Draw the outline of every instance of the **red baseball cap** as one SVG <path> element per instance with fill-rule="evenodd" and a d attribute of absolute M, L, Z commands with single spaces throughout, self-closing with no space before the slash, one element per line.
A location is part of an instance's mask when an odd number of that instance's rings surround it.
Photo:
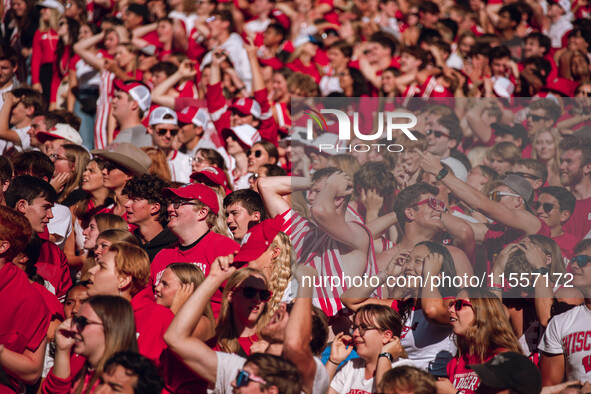
<path fill-rule="evenodd" d="M 217 215 L 219 211 L 219 207 L 217 195 L 211 188 L 203 184 L 197 183 L 193 183 L 177 188 L 167 188 L 163 189 L 162 194 L 166 197 L 170 197 L 175 196 L 187 200 L 199 200 L 207 206 Z"/>
<path fill-rule="evenodd" d="M 210 166 L 203 169 L 203 170 L 195 172 L 190 175 L 190 178 L 195 180 L 207 184 L 209 180 L 209 182 L 216 186 L 220 185 L 224 187 L 224 189 L 228 189 L 227 178 L 223 170 L 218 167 L 214 166 Z"/>
<path fill-rule="evenodd" d="M 260 104 L 251 98 L 238 98 L 233 101 L 230 107 L 231 111 L 233 109 L 239 112 L 244 115 L 251 115 L 257 119 L 261 119 L 262 110 L 261 109 Z"/>
<path fill-rule="evenodd" d="M 273 219 L 267 219 L 251 228 L 249 232 L 244 236 L 239 253 L 234 258 L 234 262 L 248 262 L 256 260 L 258 258 L 266 251 L 282 228 L 284 221 L 281 217 L 277 217 Z"/>
<path fill-rule="evenodd" d="M 179 123 L 186 124 L 192 124 L 206 128 L 208 120 L 208 115 L 205 109 L 194 106 L 188 106 L 181 111 L 177 113 Z"/>
<path fill-rule="evenodd" d="M 150 89 L 143 84 L 138 81 L 126 81 L 124 82 L 118 79 L 113 83 L 116 88 L 129 94 L 132 99 L 138 102 L 138 105 L 141 110 L 145 112 L 150 108 L 151 104 L 151 96 Z"/>

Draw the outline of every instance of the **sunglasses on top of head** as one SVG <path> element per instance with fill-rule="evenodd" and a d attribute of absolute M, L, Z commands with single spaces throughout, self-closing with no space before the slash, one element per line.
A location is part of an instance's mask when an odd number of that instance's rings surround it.
<path fill-rule="evenodd" d="M 511 175 L 511 174 L 520 176 L 526 179 L 530 179 L 535 180 L 542 179 L 534 175 L 522 172 L 514 172 L 508 171 L 510 172 L 506 172 L 505 175 Z"/>

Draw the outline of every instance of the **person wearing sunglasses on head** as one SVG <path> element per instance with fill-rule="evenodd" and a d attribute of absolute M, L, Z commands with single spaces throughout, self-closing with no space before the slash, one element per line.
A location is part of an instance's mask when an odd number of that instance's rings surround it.
<path fill-rule="evenodd" d="M 476 392 L 480 384 L 480 377 L 467 365 L 482 364 L 501 352 L 511 351 L 521 353 L 521 347 L 507 317 L 502 302 L 490 292 L 484 289 L 474 288 L 465 288 L 459 292 L 455 299 L 449 302 L 449 318 L 453 331 L 453 337 L 458 349 L 457 355 L 447 364 L 447 374 L 449 379 L 440 379 L 437 383 L 438 393 L 455 393 L 459 391 L 467 394 Z"/>
<path fill-rule="evenodd" d="M 274 384 L 278 380 L 269 380 L 269 369 L 260 370 L 249 368 L 250 361 L 259 357 L 272 357 L 281 355 L 284 362 L 291 362 L 296 365 L 298 373 L 285 371 L 285 378 L 291 379 L 292 388 L 282 387 L 280 393 L 326 393 L 329 384 L 326 370 L 317 356 L 324 349 L 328 335 L 328 326 L 326 316 L 317 308 L 312 307 L 312 288 L 299 286 L 298 291 L 299 296 L 293 304 L 281 303 L 280 307 L 259 333 L 265 341 L 257 343 L 259 352 L 254 352 L 247 358 L 235 354 L 212 350 L 208 344 L 201 340 L 192 336 L 198 321 L 210 299 L 222 283 L 228 281 L 224 292 L 234 314 L 238 307 L 249 314 L 242 314 L 243 318 L 253 319 L 255 308 L 262 309 L 263 300 L 272 296 L 266 288 L 266 279 L 259 271 L 248 268 L 237 269 L 233 263 L 233 255 L 217 257 L 206 279 L 189 298 L 176 315 L 164 338 L 170 349 L 190 368 L 210 383 L 218 393 L 245 392 L 249 380 L 241 371 L 247 371 L 256 382 L 265 385 L 264 381 Z M 316 275 L 316 271 L 308 267 L 297 267 L 296 277 L 301 285 L 303 275 Z M 266 392 L 266 386 L 248 386 L 255 392 Z M 281 377 L 280 365 L 276 364 L 274 376 Z M 219 323 L 217 331 L 234 327 L 223 327 Z M 234 325 L 239 324 L 244 328 L 245 319 L 239 323 L 235 320 Z M 277 392 L 270 388 L 268 392 Z M 268 354 L 262 355 L 261 350 Z"/>
<path fill-rule="evenodd" d="M 565 231 L 563 227 L 571 218 L 574 210 L 576 202 L 575 198 L 571 192 L 564 188 L 555 186 L 541 188 L 537 201 L 534 202 L 532 206 L 537 216 L 549 226 L 551 231 L 551 237 L 559 246 L 562 252 L 566 265 L 568 266 L 571 258 L 574 254 L 573 249 L 581 239 Z"/>
<path fill-rule="evenodd" d="M 161 106 L 154 109 L 150 115 L 148 132 L 152 137 L 152 145 L 163 151 L 166 156 L 171 175 L 171 181 L 176 182 L 187 183 L 191 182 L 189 177 L 192 172 L 191 165 L 191 157 L 174 149 L 173 148 L 173 141 L 179 133 L 179 129 L 177 115 L 174 111 L 166 107 Z"/>
<path fill-rule="evenodd" d="M 110 295 L 98 295 L 84 300 L 77 315 L 70 317 L 58 326 L 56 333 L 56 350 L 54 366 L 41 387 L 41 392 L 45 394 L 64 394 L 73 392 L 77 387 L 82 386 L 80 392 L 91 392 L 99 383 L 99 378 L 103 372 L 107 360 L 114 354 L 120 351 L 132 351 L 137 352 L 138 348 L 132 305 L 122 297 Z"/>
<path fill-rule="evenodd" d="M 543 386 L 550 386 L 564 381 L 579 380 L 583 382 L 591 382 L 590 367 L 591 351 L 588 345 L 591 334 L 590 324 L 591 316 L 591 239 L 585 239 L 578 243 L 574 250 L 575 255 L 570 263 L 573 277 L 572 284 L 575 288 L 582 292 L 584 297 L 584 303 L 564 313 L 554 316 L 550 321 L 539 345 L 541 352 L 540 366 Z"/>
<path fill-rule="evenodd" d="M 528 234 L 538 234 L 550 236 L 550 227 L 533 213 L 530 205 L 533 199 L 533 190 L 531 184 L 523 178 L 512 174 L 507 176 L 501 181 L 493 183 L 488 198 L 479 191 L 461 180 L 443 168 L 437 157 L 427 153 L 420 153 L 422 158 L 420 165 L 423 170 L 436 176 L 456 197 L 464 202 L 471 208 L 481 213 L 494 221 L 483 235 L 482 241 L 486 251 L 489 264 L 489 268 L 495 254 L 499 253 L 505 246 Z"/>

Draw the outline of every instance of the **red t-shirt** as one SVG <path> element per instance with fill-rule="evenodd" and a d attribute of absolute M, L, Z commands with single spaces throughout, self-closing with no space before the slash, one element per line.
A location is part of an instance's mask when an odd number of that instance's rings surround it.
<path fill-rule="evenodd" d="M 586 199 L 578 200 L 576 202 L 575 208 L 569 221 L 567 221 L 563 227 L 564 231 L 572 235 L 581 239 L 587 235 L 591 229 L 591 197 Z"/>
<path fill-rule="evenodd" d="M 566 267 L 568 267 L 572 258 L 574 255 L 574 249 L 576 245 L 581 239 L 574 236 L 566 232 L 563 235 L 556 237 L 551 238 L 557 243 L 561 250 L 563 257 L 564 262 Z"/>
<path fill-rule="evenodd" d="M 131 301 L 138 335 L 137 339 L 138 343 L 139 353 L 145 356 L 158 365 L 161 353 L 167 346 L 163 339 L 164 335 L 174 316 L 171 310 L 156 303 L 151 286 L 147 286 L 134 296 Z"/>
<path fill-rule="evenodd" d="M 156 286 L 159 282 L 163 272 L 169 264 L 179 262 L 190 263 L 199 267 L 207 277 L 211 265 L 218 256 L 226 256 L 238 252 L 241 246 L 235 241 L 229 238 L 210 231 L 194 243 L 186 248 L 176 244 L 174 247 L 162 249 L 155 257 L 151 265 L 150 285 Z M 212 296 L 212 307 L 216 316 L 219 311 L 222 297 L 220 289 Z"/>
<path fill-rule="evenodd" d="M 50 314 L 42 298 L 30 283 L 25 272 L 11 263 L 6 263 L 0 270 L 0 299 L 4 301 L 0 305 L 0 343 L 7 349 L 22 354 L 27 350 L 35 352 L 46 336 L 50 321 Z M 18 390 L 19 380 L 6 371 L 7 376 L 14 391 L 5 386 L 0 384 L 0 394 L 13 393 Z"/>
<path fill-rule="evenodd" d="M 40 294 L 44 301 L 49 311 L 51 320 L 57 319 L 63 322 L 64 318 L 63 305 L 59 301 L 57 297 L 41 284 L 34 282 L 32 284 L 36 291 Z"/>
<path fill-rule="evenodd" d="M 464 355 L 461 357 L 456 356 L 447 364 L 447 370 L 448 376 L 454 387 L 459 392 L 468 394 L 470 393 L 474 393 L 480 384 L 480 379 L 475 371 L 468 367 L 469 364 L 481 364 L 486 362 L 499 353 L 506 350 L 501 348 L 498 348 L 493 351 L 489 351 L 482 361 L 480 357 Z"/>

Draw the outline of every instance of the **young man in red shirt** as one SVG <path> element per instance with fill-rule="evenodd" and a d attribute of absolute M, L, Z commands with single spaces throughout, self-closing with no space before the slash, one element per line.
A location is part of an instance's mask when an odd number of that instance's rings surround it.
<path fill-rule="evenodd" d="M 22 384 L 34 384 L 39 378 L 42 372 L 46 346 L 46 336 L 50 321 L 50 314 L 41 296 L 31 285 L 25 272 L 12 263 L 12 259 L 25 249 L 33 231 L 27 219 L 15 210 L 5 207 L 0 207 L 0 298 L 5 301 L 0 310 L 0 378 L 5 378 L 0 385 L 0 393 L 5 394 L 17 392 L 22 392 Z"/>

